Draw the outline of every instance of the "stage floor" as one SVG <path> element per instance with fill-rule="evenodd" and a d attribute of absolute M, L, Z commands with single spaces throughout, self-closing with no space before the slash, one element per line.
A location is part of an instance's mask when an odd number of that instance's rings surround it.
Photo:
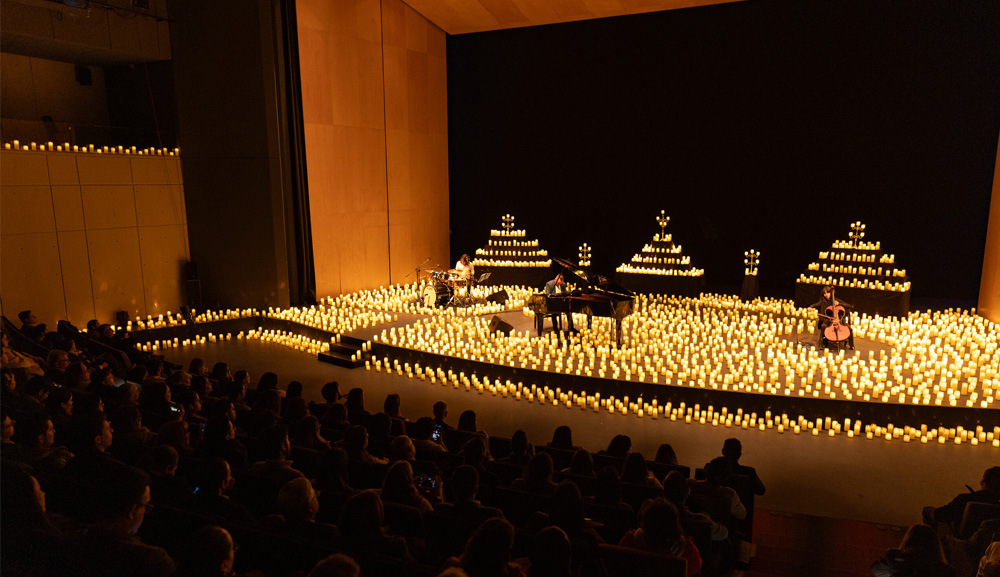
<path fill-rule="evenodd" d="M 943 505 L 968 484 L 976 484 L 984 469 L 997 463 L 996 449 L 981 446 L 908 443 L 875 439 L 779 434 L 774 431 L 745 430 L 649 419 L 521 401 L 379 372 L 344 368 L 320 362 L 312 355 L 260 340 L 229 340 L 162 351 L 168 360 L 186 366 L 192 357 L 200 357 L 210 364 L 226 360 L 234 370 L 247 369 L 254 383 L 264 371 L 277 372 L 282 389 L 292 380 L 303 382 L 305 398 L 318 400 L 323 383 L 336 379 L 344 392 L 352 387 L 363 387 L 369 410 L 379 411 L 386 394 L 397 393 L 403 397 L 402 413 L 412 420 L 430 414 L 433 403 L 441 399 L 449 404 L 449 421 L 455 423 L 463 410 L 475 410 L 480 428 L 498 436 L 510 436 L 516 429 L 524 429 L 532 443 L 547 443 L 557 425 L 570 425 L 576 443 L 594 451 L 604 448 L 615 434 L 629 434 L 634 449 L 651 458 L 660 443 L 672 443 L 682 463 L 697 468 L 720 453 L 724 439 L 736 436 L 744 442 L 744 463 L 756 467 L 768 491 L 756 501 L 758 508 L 872 522 L 906 525 L 919 521 L 922 505 Z"/>

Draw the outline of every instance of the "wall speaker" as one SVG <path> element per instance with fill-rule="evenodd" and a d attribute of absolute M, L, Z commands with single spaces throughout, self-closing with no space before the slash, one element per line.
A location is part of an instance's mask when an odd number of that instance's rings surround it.
<path fill-rule="evenodd" d="M 504 334 L 509 336 L 513 329 L 513 326 L 499 318 L 495 314 L 489 324 L 489 329 L 491 333 L 501 332 Z"/>
<path fill-rule="evenodd" d="M 503 289 L 490 295 L 486 299 L 487 302 L 495 303 L 503 305 L 507 302 L 508 298 L 508 293 Z"/>

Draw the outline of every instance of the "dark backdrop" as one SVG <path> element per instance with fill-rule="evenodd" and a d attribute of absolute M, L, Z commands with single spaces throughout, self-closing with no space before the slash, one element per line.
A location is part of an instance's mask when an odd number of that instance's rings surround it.
<path fill-rule="evenodd" d="M 582 241 L 594 246 L 594 268 L 607 273 L 628 259 L 659 230 L 653 218 L 664 208 L 672 218 L 668 229 L 698 267 L 705 268 L 709 290 L 738 292 L 742 276 L 742 251 L 752 247 L 762 251 L 760 284 L 763 295 L 791 297 L 797 275 L 836 239 L 846 239 L 851 221 L 865 221 L 869 240 L 878 240 L 912 276 L 914 298 L 933 297 L 973 302 L 978 294 L 1000 117 L 1000 3 L 990 0 L 871 0 L 840 2 L 748 2 L 573 23 L 448 37 L 449 151 L 453 256 L 480 247 L 507 212 L 553 255 L 574 258 Z"/>

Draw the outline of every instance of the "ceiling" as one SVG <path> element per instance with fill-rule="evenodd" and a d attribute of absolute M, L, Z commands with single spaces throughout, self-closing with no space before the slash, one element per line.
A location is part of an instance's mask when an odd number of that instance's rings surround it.
<path fill-rule="evenodd" d="M 551 24 L 650 12 L 726 3 L 739 0 L 402 0 L 447 33 L 452 35 Z"/>

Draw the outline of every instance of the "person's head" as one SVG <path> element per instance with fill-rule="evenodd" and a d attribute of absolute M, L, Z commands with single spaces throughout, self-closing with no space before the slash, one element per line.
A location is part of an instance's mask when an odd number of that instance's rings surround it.
<path fill-rule="evenodd" d="M 822 292 L 822 297 L 828 300 L 832 299 L 835 293 L 834 287 L 828 285 L 823 287 Z"/>
<path fill-rule="evenodd" d="M 4 407 L 0 407 L 0 416 L 2 416 L 2 443 L 12 443 L 15 432 L 15 421 Z"/>
<path fill-rule="evenodd" d="M 167 384 L 173 389 L 186 389 L 190 388 L 191 381 L 190 376 L 187 372 L 180 370 L 176 370 L 171 373 L 167 379 Z"/>
<path fill-rule="evenodd" d="M 308 574 L 307 577 L 360 577 L 360 566 L 350 557 L 342 553 L 338 553 L 329 556 L 317 563 Z"/>
<path fill-rule="evenodd" d="M 554 466 L 551 456 L 546 453 L 538 453 L 531 458 L 525 468 L 524 479 L 533 483 L 551 483 Z"/>
<path fill-rule="evenodd" d="M 151 497 L 149 476 L 137 467 L 123 466 L 114 466 L 114 471 L 107 475 L 98 486 L 94 504 L 95 515 L 98 523 L 115 531 L 127 534 L 135 534 L 143 522 Z"/>
<path fill-rule="evenodd" d="M 139 460 L 138 466 L 152 476 L 159 477 L 175 476 L 179 461 L 179 454 L 172 446 L 161 444 L 149 448 Z"/>
<path fill-rule="evenodd" d="M 235 426 L 231 420 L 224 415 L 216 415 L 209 419 L 206 425 L 204 433 L 204 439 L 205 443 L 211 446 L 218 446 L 223 444 L 228 441 L 232 441 L 236 436 Z"/>
<path fill-rule="evenodd" d="M 285 399 L 293 399 L 301 397 L 303 392 L 303 384 L 298 381 L 291 381 L 288 386 L 286 390 Z"/>
<path fill-rule="evenodd" d="M 186 415 L 199 415 L 203 408 L 200 395 L 196 392 L 192 391 L 189 389 L 182 389 L 177 392 L 176 399 L 177 404 L 180 404 L 184 409 Z"/>
<path fill-rule="evenodd" d="M 18 313 L 18 317 L 22 324 L 28 326 L 35 326 L 37 323 L 37 317 L 33 314 L 31 310 L 25 310 Z"/>
<path fill-rule="evenodd" d="M 246 384 L 245 382 L 233 380 L 225 384 L 223 388 L 225 396 L 235 403 L 243 401 L 246 395 Z"/>
<path fill-rule="evenodd" d="M 23 418 L 17 426 L 14 435 L 14 439 L 22 445 L 39 450 L 47 450 L 54 445 L 55 433 L 54 423 L 47 416 L 41 415 Z"/>
<path fill-rule="evenodd" d="M 731 461 L 734 465 L 737 464 L 742 454 L 742 444 L 737 438 L 730 438 L 725 440 L 722 449 L 722 455 Z"/>
<path fill-rule="evenodd" d="M 127 380 L 117 388 L 117 395 L 119 400 L 119 404 L 124 405 L 137 405 L 140 397 L 140 392 L 136 383 Z"/>
<path fill-rule="evenodd" d="M 473 432 L 477 432 L 476 413 L 472 410 L 467 410 L 462 412 L 459 418 L 457 429 L 461 431 Z"/>
<path fill-rule="evenodd" d="M 732 473 L 732 465 L 730 461 L 724 457 L 717 457 L 709 462 L 705 467 L 706 479 L 708 483 L 714 486 L 720 486 L 726 482 Z"/>
<path fill-rule="evenodd" d="M 235 560 L 236 547 L 231 534 L 224 528 L 214 525 L 210 525 L 201 528 L 193 533 L 187 543 L 179 559 L 179 575 L 204 576 L 231 576 Z"/>
<path fill-rule="evenodd" d="M 590 476 L 595 476 L 593 457 L 586 449 L 579 449 L 574 452 L 573 457 L 571 462 L 570 473 L 577 475 Z"/>
<path fill-rule="evenodd" d="M 554 280 L 557 285 L 561 285 L 564 284 L 564 277 L 562 273 L 561 272 L 556 275 Z"/>
<path fill-rule="evenodd" d="M 280 490 L 277 499 L 278 510 L 288 521 L 312 522 L 319 510 L 319 504 L 318 497 L 309 479 L 300 477 L 287 482 Z"/>
<path fill-rule="evenodd" d="M 521 455 L 527 454 L 529 447 L 528 439 L 525 431 L 518 429 L 520 430 L 515 431 L 511 438 L 510 446 L 512 454 Z"/>
<path fill-rule="evenodd" d="M 315 416 L 309 415 L 299 421 L 294 427 L 293 438 L 292 440 L 294 445 L 314 449 L 326 444 L 326 440 L 321 436 L 319 420 Z"/>
<path fill-rule="evenodd" d="M 612 439 L 606 451 L 607 455 L 624 458 L 629 452 L 632 444 L 629 436 L 621 434 L 619 434 Z"/>
<path fill-rule="evenodd" d="M 579 532 L 583 528 L 585 521 L 583 498 L 577 485 L 572 480 L 564 480 L 558 486 L 553 494 L 550 506 L 549 519 L 551 523 L 571 532 Z"/>
<path fill-rule="evenodd" d="M 687 499 L 690 494 L 690 489 L 684 476 L 677 471 L 670 471 L 662 481 L 663 489 L 663 497 L 679 508 L 685 504 Z"/>
<path fill-rule="evenodd" d="M 156 441 L 160 445 L 167 445 L 173 448 L 180 453 L 190 450 L 190 433 L 188 423 L 182 420 L 173 420 L 165 423 L 159 428 Z"/>
<path fill-rule="evenodd" d="M 364 490 L 356 493 L 349 498 L 343 507 L 338 525 L 346 541 L 371 541 L 383 538 L 384 508 L 383 503 L 378 493 L 372 490 Z"/>
<path fill-rule="evenodd" d="M 915 524 L 909 527 L 902 540 L 899 547 L 904 552 L 919 556 L 926 560 L 933 560 L 947 563 L 941 543 L 935 530 L 929 526 L 924 524 Z"/>
<path fill-rule="evenodd" d="M 111 414 L 111 423 L 114 430 L 121 434 L 126 434 L 138 432 L 142 426 L 142 416 L 137 406 L 133 405 L 121 405 L 114 410 Z"/>
<path fill-rule="evenodd" d="M 429 417 L 421 417 L 411 426 L 408 429 L 409 436 L 418 441 L 423 441 L 430 440 L 435 426 L 434 420 Z"/>
<path fill-rule="evenodd" d="M 90 384 L 90 370 L 83 362 L 73 362 L 68 365 L 65 370 L 65 380 L 66 386 L 74 389 L 81 390 Z"/>
<path fill-rule="evenodd" d="M 556 428 L 553 434 L 552 440 L 549 445 L 552 447 L 569 450 L 573 448 L 572 432 L 570 427 L 564 425 Z"/>
<path fill-rule="evenodd" d="M 52 349 L 47 356 L 46 362 L 50 370 L 65 371 L 71 363 L 69 355 L 66 351 L 58 349 Z"/>
<path fill-rule="evenodd" d="M 147 378 L 159 379 L 164 377 L 164 364 L 162 360 L 155 358 L 151 358 L 146 362 Z"/>
<path fill-rule="evenodd" d="M 392 461 L 400 461 L 398 460 L 413 461 L 416 457 L 416 449 L 411 439 L 403 434 L 393 439 L 390 446 L 390 455 Z"/>
<path fill-rule="evenodd" d="M 158 411 L 165 411 L 172 399 L 170 389 L 164 382 L 158 381 L 148 381 L 142 385 L 142 389 L 140 395 L 140 404 L 149 410 Z"/>
<path fill-rule="evenodd" d="M 349 485 L 347 477 L 348 475 L 349 461 L 347 452 L 340 448 L 334 448 L 321 454 L 317 466 L 318 481 L 324 489 L 330 489 L 348 495 L 353 493 L 353 489 Z"/>
<path fill-rule="evenodd" d="M 324 424 L 331 423 L 341 423 L 347 420 L 348 415 L 346 406 L 344 404 L 336 403 L 329 406 L 323 417 Z"/>
<path fill-rule="evenodd" d="M 984 471 L 981 481 L 981 489 L 994 492 L 1000 492 L 1000 466 L 994 466 Z"/>
<path fill-rule="evenodd" d="M 433 404 L 432 410 L 433 418 L 438 421 L 444 421 L 448 413 L 448 406 L 446 402 L 442 401 L 438 401 Z"/>
<path fill-rule="evenodd" d="M 75 409 L 76 413 L 81 414 L 98 411 L 104 411 L 104 405 L 103 400 L 99 395 L 85 392 L 82 392 L 75 397 Z"/>
<path fill-rule="evenodd" d="M 511 552 L 514 540 L 514 527 L 506 520 L 502 518 L 491 518 L 483 523 L 473 534 L 469 539 L 461 558 L 461 566 L 469 577 L 481 577 L 505 574 L 506 568 L 510 560 Z"/>
<path fill-rule="evenodd" d="M 206 375 L 207 371 L 204 359 L 200 358 L 193 358 L 190 362 L 188 368 L 188 372 L 192 377 L 197 376 Z"/>
<path fill-rule="evenodd" d="M 636 483 L 640 484 L 644 483 L 648 477 L 648 469 L 643 454 L 636 452 L 632 452 L 625 459 L 622 470 L 621 477 L 621 482 Z"/>
<path fill-rule="evenodd" d="M 331 404 L 336 403 L 340 400 L 341 396 L 339 388 L 339 383 L 335 381 L 331 381 L 324 384 L 321 390 L 321 395 L 325 401 L 327 403 Z"/>
<path fill-rule="evenodd" d="M 111 446 L 113 438 L 113 430 L 104 413 L 95 411 L 82 415 L 74 421 L 73 430 L 73 436 L 76 441 L 76 451 L 84 451 L 95 450 L 103 453 Z"/>
<path fill-rule="evenodd" d="M 463 446 L 460 453 L 463 455 L 464 463 L 474 466 L 480 466 L 484 465 L 487 459 L 487 451 L 486 444 L 483 438 L 477 435 L 469 439 Z"/>
<path fill-rule="evenodd" d="M 190 389 L 194 392 L 198 394 L 201 399 L 204 399 L 212 395 L 213 389 L 210 379 L 204 374 L 199 375 L 193 375 L 191 379 Z"/>
<path fill-rule="evenodd" d="M 110 368 L 96 368 L 91 372 L 90 379 L 90 385 L 93 387 L 113 387 L 114 385 L 115 379 Z"/>
<path fill-rule="evenodd" d="M 0 470 L 0 507 L 3 511 L 0 522 L 4 539 L 15 532 L 45 529 L 50 527 L 45 516 L 46 508 L 45 495 L 36 479 L 24 468 L 15 464 L 5 464 Z"/>
<path fill-rule="evenodd" d="M 111 339 L 115 333 L 115 329 L 112 325 L 108 324 L 103 324 L 99 326 L 98 331 L 99 337 L 103 339 Z"/>
<path fill-rule="evenodd" d="M 479 487 L 479 475 L 476 469 L 469 465 L 461 465 L 453 471 L 450 484 L 456 502 L 470 502 L 475 500 Z"/>
<path fill-rule="evenodd" d="M 224 417 L 235 423 L 236 417 L 236 412 L 235 405 L 232 400 L 226 398 L 217 400 L 212 404 L 211 409 L 212 415 Z"/>
<path fill-rule="evenodd" d="M 557 526 L 551 526 L 545 528 L 536 535 L 534 552 L 531 556 L 531 566 L 529 572 L 529 577 L 567 577 L 572 574 L 572 548 L 570 540 L 565 532 Z"/>
<path fill-rule="evenodd" d="M 357 411 L 359 412 L 364 410 L 364 390 L 356 387 L 349 390 L 346 401 L 348 411 Z"/>
<path fill-rule="evenodd" d="M 243 385 L 244 389 L 249 386 L 250 382 L 250 378 L 249 374 L 247 370 L 238 370 L 233 374 L 233 378 L 232 380 L 236 383 Z"/>
<path fill-rule="evenodd" d="M 205 463 L 203 471 L 202 480 L 203 484 L 201 488 L 212 494 L 221 494 L 229 490 L 233 487 L 235 481 L 231 473 L 231 469 L 227 461 L 220 457 L 212 457 Z"/>
<path fill-rule="evenodd" d="M 284 460 L 290 452 L 290 444 L 287 427 L 282 424 L 276 424 L 267 427 L 262 431 L 259 437 L 258 444 L 266 458 L 274 460 Z"/>
<path fill-rule="evenodd" d="M 664 443 L 659 446 L 657 450 L 654 462 L 662 464 L 674 465 L 678 465 L 678 461 L 677 456 L 673 448 L 670 444 Z"/>
<path fill-rule="evenodd" d="M 89 333 L 96 333 L 101 323 L 96 319 L 90 319 L 86 324 L 86 331 Z"/>
<path fill-rule="evenodd" d="M 397 461 L 391 465 L 384 478 L 381 489 L 381 494 L 384 501 L 408 504 L 419 494 L 414 482 L 412 467 L 408 461 Z"/>
<path fill-rule="evenodd" d="M 656 543 L 673 544 L 681 537 L 682 533 L 678 511 L 674 505 L 662 497 L 646 500 L 641 507 L 639 513 L 639 525 L 646 538 Z"/>
<path fill-rule="evenodd" d="M 74 411 L 74 394 L 72 390 L 66 387 L 59 387 L 52 390 L 46 400 L 47 411 L 52 415 L 72 416 Z"/>
<path fill-rule="evenodd" d="M 309 415 L 308 401 L 304 398 L 300 396 L 298 397 L 286 398 L 285 402 L 284 415 L 285 420 L 290 423 L 296 423 L 302 419 Z"/>
<path fill-rule="evenodd" d="M 460 262 L 464 265 L 468 265 L 470 262 L 470 258 L 468 254 L 462 254 L 460 258 Z"/>
<path fill-rule="evenodd" d="M 400 394 L 392 393 L 386 396 L 384 403 L 384 412 L 391 417 L 400 417 L 401 401 Z"/>
<path fill-rule="evenodd" d="M 280 411 L 281 405 L 281 400 L 278 391 L 275 389 L 265 389 L 259 393 L 256 401 L 253 407 L 253 411 L 258 412 L 271 412 L 277 415 Z"/>
<path fill-rule="evenodd" d="M 619 504 L 621 501 L 621 489 L 620 480 L 617 472 L 612 466 L 608 466 L 597 472 L 594 487 L 594 497 L 597 502 L 608 504 Z"/>
<path fill-rule="evenodd" d="M 126 381 L 138 384 L 143 383 L 149 375 L 147 368 L 143 365 L 136 364 L 130 369 L 126 375 Z"/>
<path fill-rule="evenodd" d="M 278 377 L 276 373 L 272 372 L 266 372 L 261 375 L 255 390 L 259 391 L 273 390 L 277 389 L 278 383 Z"/>
<path fill-rule="evenodd" d="M 35 376 L 28 380 L 24 387 L 24 393 L 29 396 L 34 398 L 40 402 L 45 403 L 52 390 L 52 386 L 47 379 L 41 376 Z M 13 374 L 8 371 L 9 378 L 13 379 Z"/>
<path fill-rule="evenodd" d="M 224 362 L 217 362 L 213 367 L 211 374 L 211 378 L 215 381 L 221 383 L 232 380 L 232 375 L 228 364 Z"/>

